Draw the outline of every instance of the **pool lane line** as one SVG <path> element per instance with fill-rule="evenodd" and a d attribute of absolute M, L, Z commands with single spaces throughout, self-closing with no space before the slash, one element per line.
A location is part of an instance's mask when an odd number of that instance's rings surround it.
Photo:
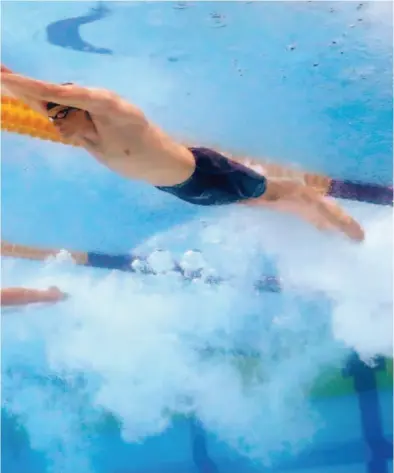
<path fill-rule="evenodd" d="M 1 241 L 1 256 L 39 261 L 43 261 L 49 258 L 58 256 L 61 251 L 66 251 L 77 265 L 99 269 L 116 270 L 133 273 L 140 273 L 150 275 L 158 274 L 149 265 L 147 261 L 149 255 L 146 257 L 124 254 L 114 255 L 104 253 L 77 251 L 69 250 L 40 248 L 3 241 Z M 262 276 L 260 279 L 254 282 L 255 289 L 260 292 L 267 292 L 278 293 L 282 292 L 282 286 L 281 279 L 274 276 Z M 168 272 L 174 272 L 180 274 L 186 280 L 200 279 L 204 276 L 202 270 L 188 271 L 182 268 L 178 262 L 174 261 L 174 267 Z M 205 278 L 205 282 L 212 285 L 219 284 L 227 280 L 216 275 Z"/>

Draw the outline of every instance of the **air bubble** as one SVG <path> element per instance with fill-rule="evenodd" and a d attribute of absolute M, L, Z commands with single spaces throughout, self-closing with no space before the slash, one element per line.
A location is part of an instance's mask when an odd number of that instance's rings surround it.
<path fill-rule="evenodd" d="M 147 272 L 149 268 L 148 267 L 147 262 L 141 259 L 138 258 L 133 260 L 130 266 L 132 270 L 138 273 L 145 273 Z"/>
<path fill-rule="evenodd" d="M 170 252 L 163 250 L 156 250 L 151 253 L 147 259 L 147 262 L 150 268 L 156 273 L 165 273 L 170 271 L 174 269 L 174 262 Z"/>
<path fill-rule="evenodd" d="M 205 268 L 207 264 L 200 251 L 196 250 L 187 250 L 184 254 L 180 262 L 181 268 L 186 272 L 190 273 L 199 271 Z"/>

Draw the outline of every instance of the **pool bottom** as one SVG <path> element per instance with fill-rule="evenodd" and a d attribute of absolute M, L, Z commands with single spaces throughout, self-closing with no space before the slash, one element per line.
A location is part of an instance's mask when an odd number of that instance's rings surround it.
<path fill-rule="evenodd" d="M 79 473 L 113 473 L 117 472 L 134 473 L 207 473 L 232 472 L 236 473 L 279 472 L 339 473 L 352 471 L 352 473 L 392 473 L 392 391 L 389 387 L 392 382 L 392 361 L 382 359 L 373 367 L 368 367 L 356 357 L 350 360 L 340 377 L 327 376 L 316 388 L 312 403 L 312 407 L 319 419 L 320 428 L 313 439 L 306 439 L 297 451 L 287 451 L 286 445 L 281 445 L 277 452 L 271 452 L 269 461 L 260 462 L 255 458 L 248 460 L 247 451 L 242 454 L 219 439 L 216 435 L 205 430 L 201 422 L 194 417 L 174 416 L 170 426 L 163 434 L 153 436 L 136 443 L 128 443 L 121 439 L 119 422 L 110 414 L 102 415 L 101 420 L 94 426 L 84 425 L 81 442 L 84 447 L 71 446 L 69 452 L 58 450 L 55 470 L 45 452 L 36 451 L 31 447 L 21 419 L 8 415 L 6 409 L 2 410 L 3 433 L 2 440 L 2 471 L 9 473 L 18 473 L 28 468 L 29 473 L 38 473 L 60 471 L 67 473 L 78 467 Z M 335 390 L 330 390 L 330 385 L 336 385 Z M 349 392 L 349 386 L 353 388 L 353 392 Z M 40 428 L 45 429 L 45 422 Z"/>

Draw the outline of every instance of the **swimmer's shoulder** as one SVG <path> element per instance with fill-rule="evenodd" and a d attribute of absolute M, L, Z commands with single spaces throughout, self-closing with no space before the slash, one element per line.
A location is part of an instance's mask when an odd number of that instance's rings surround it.
<path fill-rule="evenodd" d="M 91 113 L 92 118 L 100 121 L 115 122 L 121 124 L 125 124 L 130 123 L 134 124 L 147 125 L 148 121 L 144 113 L 140 108 L 117 93 L 103 89 L 96 89 L 96 99 L 101 102 L 103 106 L 95 108 Z"/>

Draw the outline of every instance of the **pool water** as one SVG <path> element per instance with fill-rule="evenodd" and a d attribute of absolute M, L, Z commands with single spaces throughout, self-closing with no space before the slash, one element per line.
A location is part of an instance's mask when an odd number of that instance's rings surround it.
<path fill-rule="evenodd" d="M 100 167 L 80 150 L 2 132 L 2 239 L 28 246 L 149 256 L 159 275 L 75 267 L 65 255 L 43 263 L 2 257 L 2 286 L 17 285 L 40 287 L 56 284 L 73 296 L 61 305 L 2 312 L 2 471 L 9 473 L 287 472 L 384 473 L 392 472 L 392 208 L 341 200 L 345 209 L 362 222 L 368 236 L 363 246 L 354 245 L 337 236 L 321 234 L 292 217 L 235 208 L 206 209 L 189 206 L 144 184 L 125 180 Z M 177 138 L 262 159 L 267 158 L 334 177 L 392 186 L 392 5 L 385 2 L 2 2 L 2 62 L 14 70 L 43 80 L 103 86 L 114 90 L 141 106 L 148 116 Z M 201 280 L 187 281 L 167 271 L 167 259 L 201 267 L 204 275 L 228 278 L 223 284 L 211 285 Z M 280 293 L 254 290 L 253 283 L 264 274 L 284 278 Z"/>

